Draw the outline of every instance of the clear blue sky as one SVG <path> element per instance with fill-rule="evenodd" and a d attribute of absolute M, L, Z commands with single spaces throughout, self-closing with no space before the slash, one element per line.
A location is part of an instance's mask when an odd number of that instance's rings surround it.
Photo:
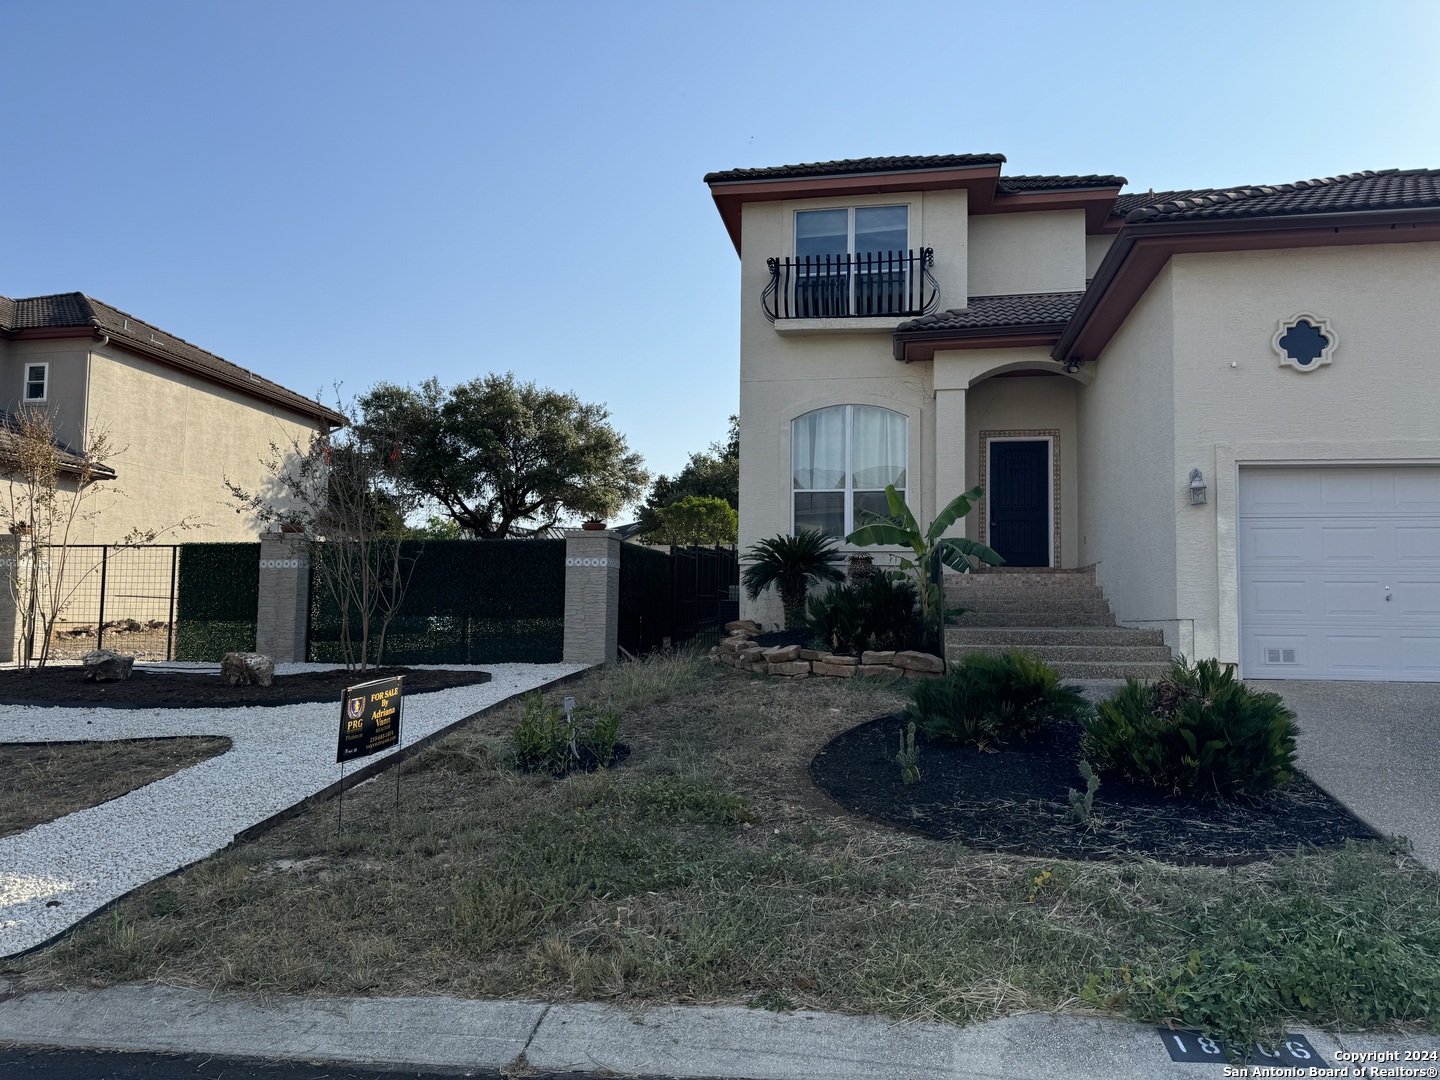
<path fill-rule="evenodd" d="M 601 402 L 654 471 L 672 472 L 722 432 L 738 401 L 738 266 L 701 176 L 708 170 L 881 154 L 1004 152 L 1012 173 L 1121 173 L 1137 190 L 1295 180 L 1369 168 L 1440 166 L 1440 2 L 1162 3 L 607 3 L 71 2 L 1 0 L 0 295 L 84 291 L 308 395 L 338 380 L 353 394 L 380 380 L 457 382 L 501 370 Z"/>

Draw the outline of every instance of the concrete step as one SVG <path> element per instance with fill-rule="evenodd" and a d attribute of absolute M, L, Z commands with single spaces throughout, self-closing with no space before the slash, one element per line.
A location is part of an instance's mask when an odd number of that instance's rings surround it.
<path fill-rule="evenodd" d="M 1079 585 L 1095 585 L 1093 570 L 1043 570 L 1025 569 L 1007 570 L 1002 567 L 981 572 L 968 574 L 946 574 L 946 584 L 954 583 L 969 587 L 985 588 L 1021 585 L 1045 587 L 1073 587 Z"/>
<path fill-rule="evenodd" d="M 1099 586 L 1074 584 L 1054 587 L 1017 584 L 1000 586 L 974 587 L 962 584 L 956 584 L 946 581 L 945 595 L 955 602 L 983 603 L 987 601 L 1025 598 L 1080 599 L 1104 600 L 1103 593 Z"/>
<path fill-rule="evenodd" d="M 1106 662 L 1063 662 L 1052 665 L 1062 678 L 1077 680 L 1111 680 L 1132 677 L 1142 680 L 1154 681 L 1170 671 L 1172 664 L 1155 662 Z"/>
<path fill-rule="evenodd" d="M 1052 627 L 1113 626 L 1113 617 L 1108 610 L 1102 611 L 1038 611 L 968 612 L 958 618 L 955 625 L 965 628 L 990 627 Z"/>
<path fill-rule="evenodd" d="M 1145 629 L 1115 626 L 1019 628 L 951 626 L 946 629 L 946 645 L 966 646 L 980 645 L 1023 648 L 1037 645 L 1152 646 L 1163 644 L 1163 633 L 1157 629 Z"/>
<path fill-rule="evenodd" d="M 1019 648 L 1053 666 L 1075 663 L 1171 664 L 1172 659 L 1171 650 L 1163 645 L 1070 645 L 1044 644 L 1025 647 L 1010 645 L 954 645 L 947 642 L 946 659 L 957 660 L 964 656 L 979 654 L 996 655 Z"/>
<path fill-rule="evenodd" d="M 984 612 L 1037 611 L 1072 612 L 1093 612 L 1108 613 L 1110 609 L 1103 597 L 1073 597 L 1066 595 L 1027 594 L 1020 596 L 959 596 L 952 602 L 971 611 Z"/>

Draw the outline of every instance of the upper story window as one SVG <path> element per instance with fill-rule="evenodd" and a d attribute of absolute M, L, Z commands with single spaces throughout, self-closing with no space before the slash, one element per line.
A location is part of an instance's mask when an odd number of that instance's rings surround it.
<path fill-rule="evenodd" d="M 885 487 L 893 484 L 903 497 L 907 482 L 908 418 L 902 414 L 874 406 L 844 405 L 813 411 L 792 420 L 792 464 L 793 532 L 811 528 L 841 539 L 859 526 L 859 510 L 888 514 Z"/>
<path fill-rule="evenodd" d="M 24 378 L 23 399 L 24 403 L 43 403 L 47 401 L 48 395 L 48 362 L 25 364 L 24 369 Z"/>
<path fill-rule="evenodd" d="M 769 319 L 918 316 L 934 309 L 939 297 L 928 269 L 934 258 L 930 249 L 911 251 L 907 205 L 838 208 L 795 212 L 795 255 L 768 259 L 772 279 L 761 300 Z"/>
<path fill-rule="evenodd" d="M 797 258 L 860 255 L 907 251 L 909 246 L 908 219 L 908 205 L 798 211 L 795 217 L 795 253 Z"/>

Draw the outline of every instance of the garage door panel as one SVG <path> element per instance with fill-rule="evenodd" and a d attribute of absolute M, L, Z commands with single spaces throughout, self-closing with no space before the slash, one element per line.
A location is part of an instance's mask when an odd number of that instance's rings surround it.
<path fill-rule="evenodd" d="M 1399 679 L 1440 680 L 1440 467 L 1242 468 L 1237 536 L 1242 667 L 1247 676 L 1261 678 Z"/>
<path fill-rule="evenodd" d="M 1432 473 L 1427 470 L 1407 470 L 1396 474 L 1394 481 L 1395 507 L 1400 510 L 1420 512 L 1440 518 L 1440 474 Z"/>
<path fill-rule="evenodd" d="M 1418 564 L 1423 564 L 1440 570 L 1440 527 L 1429 527 L 1410 525 L 1401 525 L 1395 527 L 1395 544 L 1398 563 L 1408 566 Z"/>
<path fill-rule="evenodd" d="M 1365 528 L 1348 528 L 1322 527 L 1322 545 L 1324 557 L 1328 562 L 1359 559 L 1369 562 L 1377 558 L 1377 528 L 1373 527 Z"/>

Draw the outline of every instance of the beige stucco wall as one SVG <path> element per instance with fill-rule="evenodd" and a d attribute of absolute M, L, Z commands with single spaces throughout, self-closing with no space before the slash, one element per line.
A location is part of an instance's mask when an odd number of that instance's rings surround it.
<path fill-rule="evenodd" d="M 119 476 L 95 502 L 104 509 L 95 526 L 78 542 L 111 542 L 133 529 L 167 528 L 186 518 L 204 527 L 165 535 L 164 539 L 219 541 L 256 539 L 260 528 L 247 516 L 238 515 L 222 481 L 227 477 L 251 489 L 264 485 L 268 476 L 260 461 L 270 456 L 269 443 L 287 446 L 294 438 L 305 444 L 316 424 L 298 415 L 108 344 L 92 348 L 90 355 L 89 421 L 91 429 L 107 432 L 117 452 L 111 463 Z"/>
<path fill-rule="evenodd" d="M 1044 432 L 1052 441 L 1053 463 L 1059 463 L 1058 502 L 1052 478 L 1052 507 L 1058 505 L 1059 512 L 1052 524 L 1058 526 L 1061 568 L 1077 566 L 1077 394 L 1080 388 L 1075 380 L 1059 375 L 986 378 L 968 391 L 967 402 L 966 486 L 988 486 L 988 477 L 981 476 L 981 441 L 991 435 Z M 988 543 L 983 502 L 967 525 L 969 535 Z"/>
<path fill-rule="evenodd" d="M 1195 654 L 1239 661 L 1235 550 L 1237 481 L 1244 463 L 1440 463 L 1440 379 L 1436 365 L 1440 358 L 1440 243 L 1397 243 L 1392 245 L 1185 255 L 1172 259 L 1175 321 L 1175 454 L 1170 481 L 1175 494 L 1179 616 L 1194 620 Z M 1304 373 L 1280 364 L 1270 342 L 1280 322 L 1302 311 L 1330 321 L 1339 342 L 1332 363 Z M 1182 488 L 1191 467 L 1201 467 L 1210 488 L 1206 507 L 1190 507 Z"/>
<path fill-rule="evenodd" d="M 1114 234 L 1086 235 L 1085 242 L 1085 275 L 1087 279 L 1092 278 L 1103 259 L 1110 249 L 1115 238 Z"/>
<path fill-rule="evenodd" d="M 1179 502 L 1174 427 L 1174 287 L 1172 270 L 1166 269 L 1157 277 L 1098 360 L 1086 368 L 1093 371 L 1093 383 L 1081 389 L 1077 399 L 1077 434 L 1079 446 L 1079 565 L 1095 564 L 1097 577 L 1120 623 L 1162 628 L 1171 647 L 1188 649 L 1189 628 L 1180 626 L 1175 594 L 1176 562 L 1175 534 Z"/>
<path fill-rule="evenodd" d="M 978 215 L 969 223 L 969 296 L 982 296 L 1034 292 L 1080 291 L 1085 287 L 1086 267 L 1085 219 L 1083 210 Z"/>
<path fill-rule="evenodd" d="M 6 411 L 13 413 L 22 404 L 25 365 L 35 363 L 49 363 L 47 399 L 41 406 L 53 419 L 57 437 L 69 446 L 83 446 L 86 423 L 86 373 L 89 353 L 88 342 L 68 338 L 0 342 L 0 398 Z"/>

